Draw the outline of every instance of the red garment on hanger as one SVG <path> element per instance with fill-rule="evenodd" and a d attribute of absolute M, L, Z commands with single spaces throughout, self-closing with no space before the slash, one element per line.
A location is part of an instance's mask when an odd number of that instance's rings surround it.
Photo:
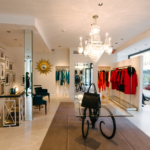
<path fill-rule="evenodd" d="M 106 90 L 106 73 L 107 72 L 103 71 L 103 90 Z"/>
<path fill-rule="evenodd" d="M 112 87 L 110 88 L 115 89 L 115 70 L 113 70 L 112 72 L 111 70 L 111 75 L 110 80 Z"/>
<path fill-rule="evenodd" d="M 98 83 L 99 92 L 101 91 L 101 87 L 103 91 L 103 72 L 99 72 Z"/>
<path fill-rule="evenodd" d="M 106 87 L 109 87 L 109 80 L 108 82 L 109 76 L 109 72 L 107 72 L 107 77 L 108 75 L 106 82 Z"/>
<path fill-rule="evenodd" d="M 127 94 L 135 94 L 136 92 L 136 86 L 138 85 L 137 78 L 136 70 L 132 67 L 133 69 L 132 68 L 132 73 L 128 71 L 130 70 L 128 69 L 129 67 L 125 70 L 124 77 L 124 81 L 125 89 L 124 93 Z"/>

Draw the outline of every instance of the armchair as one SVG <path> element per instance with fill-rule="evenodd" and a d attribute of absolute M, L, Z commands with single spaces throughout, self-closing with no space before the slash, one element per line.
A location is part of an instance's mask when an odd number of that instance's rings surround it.
<path fill-rule="evenodd" d="M 45 114 L 47 114 L 47 101 L 43 100 L 42 97 L 43 96 L 37 96 L 37 95 L 33 97 L 33 106 L 37 106 L 38 104 L 39 108 L 39 112 L 41 107 L 39 106 L 44 105 L 45 105 Z"/>
<path fill-rule="evenodd" d="M 50 92 L 49 94 L 47 89 L 42 89 L 42 87 L 36 87 L 35 90 L 36 95 L 41 95 L 42 97 L 47 96 L 48 96 L 49 101 L 50 103 Z"/>

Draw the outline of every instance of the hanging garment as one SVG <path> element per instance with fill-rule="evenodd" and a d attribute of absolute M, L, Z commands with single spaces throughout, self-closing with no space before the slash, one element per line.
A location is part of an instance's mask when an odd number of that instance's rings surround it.
<path fill-rule="evenodd" d="M 106 90 L 106 73 L 104 69 L 103 72 L 103 90 Z"/>
<path fill-rule="evenodd" d="M 109 72 L 106 72 L 106 87 L 109 87 L 109 80 L 108 82 L 109 76 Z"/>
<path fill-rule="evenodd" d="M 66 81 L 69 85 L 69 70 L 67 74 L 67 70 L 66 72 Z"/>
<path fill-rule="evenodd" d="M 103 92 L 103 72 L 101 70 L 99 73 L 98 80 L 98 84 L 99 92 L 101 91 L 101 87 Z"/>
<path fill-rule="evenodd" d="M 63 80 L 63 71 L 61 71 L 60 74 L 60 85 L 62 86 L 64 81 Z"/>
<path fill-rule="evenodd" d="M 70 72 L 68 70 L 67 81 L 68 85 L 70 82 Z"/>
<path fill-rule="evenodd" d="M 59 79 L 60 73 L 60 71 L 56 71 L 56 81 L 60 80 Z"/>
<path fill-rule="evenodd" d="M 125 70 L 127 69 L 122 69 L 120 76 L 120 84 L 119 91 L 124 92 L 124 78 Z"/>
<path fill-rule="evenodd" d="M 111 73 L 110 81 L 112 86 L 112 87 L 110 88 L 115 89 L 115 70 L 112 70 Z"/>
<path fill-rule="evenodd" d="M 77 70 L 75 70 L 75 74 L 77 74 Z"/>
<path fill-rule="evenodd" d="M 125 70 L 125 74 L 124 81 L 125 89 L 124 93 L 127 94 L 135 94 L 136 92 L 136 87 L 138 84 L 137 80 L 137 76 L 136 71 L 134 67 L 129 67 Z"/>
<path fill-rule="evenodd" d="M 84 74 L 83 73 L 83 70 L 80 70 L 80 75 Z"/>
<path fill-rule="evenodd" d="M 68 78 L 67 72 L 66 70 L 66 77 L 65 75 L 67 84 L 68 83 L 67 79 L 68 81 L 67 77 Z"/>
<path fill-rule="evenodd" d="M 58 71 L 56 71 L 56 81 L 58 81 L 57 77 L 58 75 Z"/>

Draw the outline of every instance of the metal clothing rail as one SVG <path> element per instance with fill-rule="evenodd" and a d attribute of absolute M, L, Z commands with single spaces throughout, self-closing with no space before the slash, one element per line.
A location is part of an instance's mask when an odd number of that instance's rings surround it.
<path fill-rule="evenodd" d="M 122 68 L 128 67 L 132 67 L 130 64 L 129 66 L 125 66 L 113 68 L 113 69 Z"/>

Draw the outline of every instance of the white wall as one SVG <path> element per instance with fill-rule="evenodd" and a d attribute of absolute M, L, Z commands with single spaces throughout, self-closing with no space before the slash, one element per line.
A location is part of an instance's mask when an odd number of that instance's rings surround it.
<path fill-rule="evenodd" d="M 47 89 L 48 89 L 48 92 L 52 95 L 56 95 L 56 80 L 55 76 L 56 70 L 56 66 L 69 66 L 69 50 L 55 50 L 55 52 L 53 53 L 39 53 L 35 52 L 33 55 L 33 85 L 42 85 L 42 88 Z M 53 65 L 52 68 L 52 72 L 51 72 L 46 76 L 45 74 L 41 74 L 41 76 L 37 69 L 35 69 L 36 67 L 36 62 L 40 62 L 38 61 L 42 59 L 40 58 L 47 60 L 49 59 L 49 62 Z M 35 92 L 34 89 L 33 92 Z"/>
<path fill-rule="evenodd" d="M 21 71 L 19 70 L 17 65 L 18 63 L 17 61 L 17 64 L 13 62 L 18 58 L 21 58 L 19 57 L 18 57 L 18 53 L 14 53 L 16 52 L 13 50 L 17 50 L 15 48 L 13 49 L 4 45 L 5 44 L 0 43 L 0 47 L 2 47 L 5 51 L 5 56 L 9 57 L 9 61 L 13 63 L 13 72 L 17 74 L 19 74 L 17 73 Z M 12 84 L 7 86 L 5 86 L 5 95 L 10 94 L 10 89 L 16 86 L 18 87 L 20 86 L 15 84 L 17 83 Z M 3 104 L 3 100 L 6 100 L 2 98 L 0 100 L 0 115 L 2 112 Z M 16 79 L 17 81 L 17 77 L 16 75 Z"/>
<path fill-rule="evenodd" d="M 21 76 L 24 75 L 24 48 L 15 47 L 11 47 L 10 49 L 13 57 L 14 58 L 13 63 L 14 67 L 13 72 L 17 73 L 16 74 L 16 82 L 14 83 L 14 87 L 17 87 L 19 92 L 23 92 L 24 90 L 24 86 L 21 85 Z"/>
<path fill-rule="evenodd" d="M 70 99 L 73 99 L 73 97 L 75 93 L 74 78 L 74 69 L 75 71 L 74 67 L 75 63 L 83 63 L 81 62 L 88 63 L 92 63 L 91 59 L 87 56 L 88 57 L 83 56 L 85 55 L 73 54 L 73 51 L 77 50 L 77 48 L 70 48 L 70 91 L 69 93 Z M 94 66 L 93 64 L 93 84 L 94 82 L 97 88 L 97 78 L 98 66 L 111 66 L 113 62 L 114 63 L 117 62 L 117 54 L 107 55 L 109 54 L 104 53 L 99 60 Z M 97 89 L 98 91 L 98 88 Z"/>
<path fill-rule="evenodd" d="M 119 67 L 132 65 L 132 68 L 133 66 L 136 70 L 137 75 L 138 85 L 136 88 L 136 94 L 131 96 L 131 104 L 138 108 L 138 110 L 140 110 L 142 105 L 142 93 L 143 77 L 143 56 L 139 56 L 131 59 L 129 59 L 122 61 L 118 62 L 114 64 L 112 64 L 112 68 L 116 68 Z M 119 97 L 124 100 L 128 102 L 129 104 L 130 102 L 130 96 L 129 94 L 125 94 L 121 92 L 114 90 L 112 91 L 116 92 L 112 94 L 114 94 L 118 97 Z"/>
<path fill-rule="evenodd" d="M 128 58 L 128 54 L 121 54 L 117 53 L 117 62 L 125 60 L 129 59 Z"/>

